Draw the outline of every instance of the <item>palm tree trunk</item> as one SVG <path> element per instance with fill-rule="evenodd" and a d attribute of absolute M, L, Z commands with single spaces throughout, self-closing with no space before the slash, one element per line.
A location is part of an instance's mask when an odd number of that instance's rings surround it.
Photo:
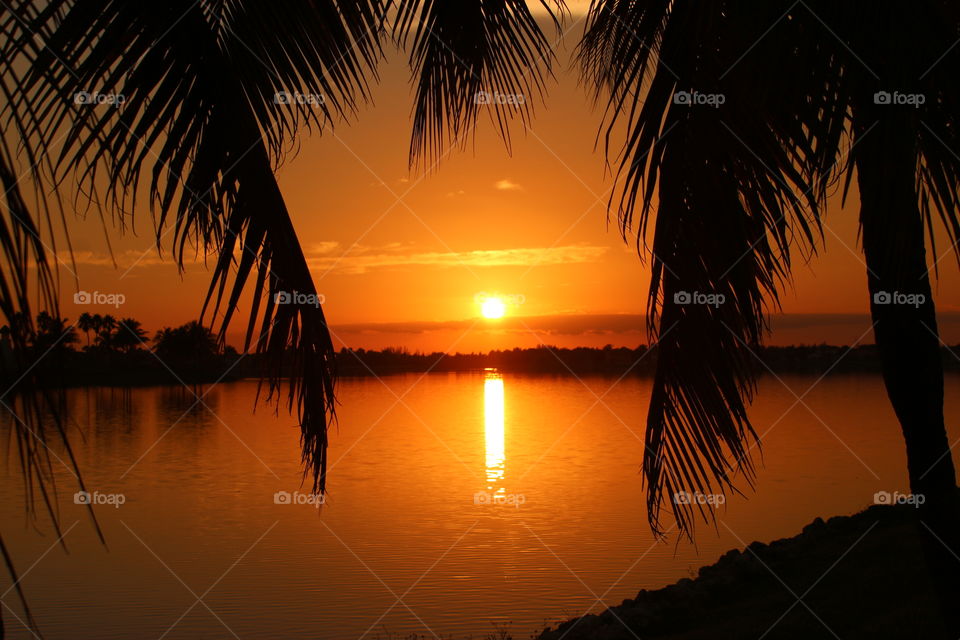
<path fill-rule="evenodd" d="M 916 195 L 917 137 L 917 111 L 907 106 L 873 104 L 872 95 L 864 95 L 856 108 L 857 135 L 856 162 L 861 203 L 860 217 L 875 338 L 880 351 L 885 386 L 904 435 L 911 492 L 925 497 L 917 512 L 926 561 L 938 593 L 949 637 L 956 638 L 960 635 L 960 566 L 960 520 L 955 471 L 945 427 L 943 407 L 944 381 L 939 338 L 924 245 L 924 227 Z"/>

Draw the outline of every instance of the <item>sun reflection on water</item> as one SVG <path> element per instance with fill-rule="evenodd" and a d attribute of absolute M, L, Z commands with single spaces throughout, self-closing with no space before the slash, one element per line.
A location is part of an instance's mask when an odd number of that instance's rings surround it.
<path fill-rule="evenodd" d="M 486 468 L 487 490 L 499 494 L 505 493 L 505 488 L 502 483 L 505 473 L 505 442 L 504 419 L 504 388 L 502 376 L 495 372 L 488 371 L 484 383 L 485 448 L 486 454 Z"/>

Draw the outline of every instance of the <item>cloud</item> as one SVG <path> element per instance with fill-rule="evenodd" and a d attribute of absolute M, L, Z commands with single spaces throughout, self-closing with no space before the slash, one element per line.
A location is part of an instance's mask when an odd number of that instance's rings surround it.
<path fill-rule="evenodd" d="M 473 268 L 513 266 L 542 266 L 562 264 L 578 264 L 596 262 L 608 251 L 608 247 L 578 244 L 554 247 L 543 247 L 469 251 L 465 252 L 402 252 L 398 242 L 381 248 L 353 247 L 339 256 L 327 254 L 309 256 L 308 261 L 311 268 L 322 272 L 331 271 L 344 274 L 361 274 L 377 268 L 414 267 L 455 267 L 464 266 Z"/>
<path fill-rule="evenodd" d="M 497 181 L 493 186 L 498 190 L 505 191 L 509 191 L 522 190 L 522 186 L 520 184 L 513 182 L 509 179 L 504 179 Z"/>
<path fill-rule="evenodd" d="M 72 256 L 69 251 L 57 251 L 57 260 L 62 265 L 68 265 L 75 264 L 80 265 L 126 269 L 137 267 L 153 266 L 172 262 L 168 259 L 164 259 L 158 254 L 156 248 L 152 246 L 141 250 L 129 250 L 111 255 L 106 253 L 81 250 L 73 251 Z"/>
<path fill-rule="evenodd" d="M 309 251 L 316 254 L 327 254 L 331 253 L 340 246 L 340 243 L 336 241 L 324 241 L 313 244 L 310 248 Z"/>
<path fill-rule="evenodd" d="M 457 252 L 419 252 L 411 250 L 411 245 L 396 242 L 377 247 L 358 245 L 343 249 L 338 241 L 322 241 L 311 244 L 307 252 L 309 266 L 316 272 L 330 272 L 342 274 L 363 274 L 375 269 L 422 267 L 462 267 L 477 268 L 515 266 L 520 267 L 591 263 L 599 260 L 608 251 L 608 247 L 580 244 L 552 247 L 538 247 Z M 172 263 L 168 253 L 165 258 L 158 255 L 155 248 L 140 250 L 129 250 L 111 255 L 105 252 L 77 251 L 73 252 L 73 261 L 80 266 L 105 267 L 123 270 Z M 63 265 L 71 265 L 70 252 L 58 252 L 58 258 Z"/>

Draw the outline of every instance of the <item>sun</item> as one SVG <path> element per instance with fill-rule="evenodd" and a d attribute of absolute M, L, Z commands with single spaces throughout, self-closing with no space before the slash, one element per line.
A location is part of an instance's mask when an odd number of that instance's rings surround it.
<path fill-rule="evenodd" d="M 484 317 L 490 319 L 502 318 L 504 316 L 506 309 L 506 305 L 503 300 L 497 297 L 489 297 L 484 300 L 481 306 L 481 312 Z"/>

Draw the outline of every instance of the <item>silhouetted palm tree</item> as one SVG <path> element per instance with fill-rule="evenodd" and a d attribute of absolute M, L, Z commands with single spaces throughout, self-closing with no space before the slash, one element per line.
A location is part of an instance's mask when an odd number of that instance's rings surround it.
<path fill-rule="evenodd" d="M 84 332 L 86 338 L 87 346 L 90 347 L 90 331 L 94 329 L 94 319 L 92 315 L 87 312 L 83 312 L 78 318 L 77 323 L 77 328 Z"/>
<path fill-rule="evenodd" d="M 751 479 L 750 441 L 755 435 L 746 411 L 758 374 L 752 348 L 764 339 L 766 319 L 791 271 L 791 248 L 808 255 L 818 246 L 828 186 L 857 175 L 870 297 L 890 292 L 925 297 L 917 306 L 870 303 L 888 390 L 906 439 L 912 490 L 928 496 L 922 514 L 947 542 L 958 543 L 954 469 L 944 430 L 942 374 L 923 232 L 939 217 L 955 247 L 960 176 L 956 37 L 960 20 L 954 7 L 933 0 L 908 7 L 855 1 L 677 3 L 666 0 L 596 0 L 580 52 L 590 80 L 611 90 L 606 110 L 611 134 L 626 132 L 620 167 L 619 213 L 623 228 L 651 241 L 650 330 L 658 345 L 658 364 L 648 418 L 644 466 L 651 526 L 661 533 L 660 509 L 675 491 L 729 490 L 738 471 Z M 528 95 L 521 108 L 493 104 L 489 112 L 507 140 L 510 117 L 526 118 L 553 54 L 524 0 L 245 2 L 54 1 L 5 3 L 3 73 L 8 116 L 28 153 L 53 174 L 74 173 L 94 192 L 106 177 L 109 208 L 129 211 L 145 171 L 160 243 L 169 224 L 174 257 L 181 264 L 192 245 L 219 254 L 206 303 L 223 314 L 221 337 L 252 274 L 255 294 L 245 342 L 270 355 L 271 391 L 278 391 L 287 353 L 292 355 L 289 401 L 299 409 L 305 460 L 318 490 L 324 487 L 327 423 L 333 407 L 333 349 L 320 307 L 275 304 L 279 292 L 317 293 L 273 171 L 303 127 L 321 127 L 355 112 L 381 54 L 383 26 L 390 16 L 395 38 L 408 46 L 418 78 L 411 158 L 439 157 L 445 146 L 464 143 L 480 111 L 479 91 Z M 6 255 L 18 275 L 48 255 L 31 244 L 31 252 Z M 880 92 L 925 95 L 924 105 L 878 104 Z M 715 306 L 680 304 L 686 291 L 724 295 L 726 302 Z M 691 535 L 695 513 L 689 505 L 670 504 L 681 530 Z M 48 150 L 65 134 L 64 148 L 56 165 L 34 150 Z M 122 99 L 122 109 L 91 102 L 90 95 Z M 0 301 L 15 313 L 26 294 Z M 292 94 L 324 97 L 320 101 L 280 99 Z M 930 538 L 927 553 L 943 559 Z"/>
<path fill-rule="evenodd" d="M 884 380 L 906 441 L 911 490 L 927 497 L 921 512 L 928 563 L 937 576 L 949 612 L 957 611 L 960 564 L 942 542 L 960 551 L 955 472 L 944 424 L 942 362 L 928 270 L 941 256 L 934 247 L 934 224 L 941 222 L 954 252 L 957 248 L 960 183 L 960 95 L 958 91 L 960 16 L 955 5 L 934 0 L 904 5 L 858 1 L 672 3 L 666 1 L 596 0 L 579 54 L 589 79 L 610 97 L 605 101 L 609 135 L 625 133 L 619 164 L 620 197 L 615 201 L 624 232 L 637 230 L 639 243 L 648 239 L 653 274 L 648 301 L 650 332 L 658 342 L 658 362 L 647 423 L 644 469 L 651 526 L 661 532 L 660 510 L 677 491 L 727 490 L 737 472 L 752 478 L 749 444 L 756 435 L 745 411 L 757 381 L 753 347 L 765 338 L 766 311 L 777 308 L 780 289 L 790 276 L 791 248 L 809 257 L 821 238 L 828 187 L 843 179 L 844 197 L 855 175 L 860 193 L 860 219 L 874 333 L 882 356 Z M 690 504 L 670 504 L 680 528 L 689 534 L 696 511 Z M 724 305 L 682 304 L 690 292 L 723 294 Z"/>
<path fill-rule="evenodd" d="M 146 344 L 147 333 L 142 327 L 140 321 L 132 318 L 123 318 L 118 321 L 116 331 L 112 341 L 112 346 L 124 352 L 129 352 Z"/>
<path fill-rule="evenodd" d="M 42 311 L 37 316 L 35 325 L 36 329 L 31 339 L 35 357 L 42 357 L 49 352 L 62 353 L 72 347 L 77 341 L 76 331 L 67 319 L 54 317 L 48 311 Z"/>
<path fill-rule="evenodd" d="M 219 347 L 216 335 L 200 323 L 196 321 L 191 321 L 179 327 L 173 328 L 165 327 L 158 331 L 154 339 L 155 347 L 155 353 L 163 359 L 171 359 L 175 360 L 189 358 L 205 362 L 218 353 Z"/>
<path fill-rule="evenodd" d="M 116 338 L 116 331 L 118 327 L 118 322 L 112 315 L 106 314 L 101 317 L 98 323 L 97 336 L 95 341 L 97 345 L 108 350 L 114 348 L 114 342 Z"/>
<path fill-rule="evenodd" d="M 245 344 L 269 354 L 272 393 L 280 390 L 281 376 L 292 372 L 288 400 L 299 409 L 306 462 L 319 489 L 323 487 L 327 421 L 333 409 L 334 351 L 320 306 L 275 303 L 280 292 L 298 291 L 302 300 L 317 292 L 273 172 L 304 127 L 320 129 L 354 113 L 358 104 L 369 97 L 368 78 L 375 76 L 385 34 L 411 44 L 411 63 L 420 74 L 414 122 L 414 151 L 432 151 L 444 132 L 460 143 L 483 107 L 506 133 L 506 120 L 516 114 L 525 117 L 531 106 L 480 105 L 476 98 L 479 90 L 532 94 L 542 89 L 541 63 L 551 60 L 550 46 L 523 0 L 455 3 L 381 0 L 322 0 L 304 3 L 222 2 L 182 0 L 160 3 L 79 0 L 23 1 L 3 4 L 8 102 L 5 112 L 29 153 L 53 177 L 76 174 L 91 193 L 102 193 L 109 212 L 133 211 L 138 184 L 148 187 L 159 242 L 169 240 L 175 259 L 182 265 L 186 250 L 198 245 L 219 255 L 205 305 L 222 314 L 221 337 L 252 274 L 255 293 Z M 42 153 L 62 141 L 55 162 Z"/>
<path fill-rule="evenodd" d="M 94 336 L 94 341 L 95 345 L 99 336 L 104 324 L 104 317 L 100 314 L 93 314 L 90 322 L 91 326 Z"/>
<path fill-rule="evenodd" d="M 290 408 L 296 407 L 301 429 L 304 462 L 317 491 L 324 488 L 328 421 L 334 410 L 334 349 L 319 305 L 276 304 L 279 293 L 296 291 L 306 301 L 317 292 L 273 171 L 304 129 L 320 129 L 355 113 L 358 105 L 369 98 L 368 78 L 375 78 L 385 35 L 411 45 L 411 63 L 418 73 L 412 158 L 424 151 L 438 156 L 442 142 L 463 143 L 481 108 L 488 112 L 506 137 L 509 118 L 529 115 L 530 99 L 521 107 L 478 102 L 480 90 L 532 96 L 543 88 L 543 70 L 553 58 L 549 44 L 524 0 L 441 2 L 434 0 L 315 0 L 308 2 L 173 0 L 158 3 L 115 0 L 14 0 L 0 4 L 0 91 L 6 100 L 1 109 L 12 136 L 17 136 L 29 166 L 38 168 L 41 217 L 57 219 L 59 200 L 45 201 L 46 179 L 76 176 L 93 202 L 118 215 L 136 211 L 135 198 L 141 185 L 148 190 L 159 245 L 168 242 L 179 265 L 194 247 L 218 255 L 203 310 L 223 319 L 218 329 L 222 340 L 248 282 L 254 290 L 244 346 L 267 354 L 270 397 L 278 401 L 284 378 Z M 5 256 L 14 277 L 24 277 L 33 262 L 39 264 L 48 309 L 57 309 L 49 257 L 28 211 L 14 231 L 28 238 Z M 25 288 L 2 289 L 4 316 L 30 306 Z M 17 185 L 4 141 L 4 184 Z M 11 211 L 27 208 L 18 199 Z M 5 198 L 20 198 L 15 188 Z M 551 0 L 544 7 L 563 5 Z"/>

